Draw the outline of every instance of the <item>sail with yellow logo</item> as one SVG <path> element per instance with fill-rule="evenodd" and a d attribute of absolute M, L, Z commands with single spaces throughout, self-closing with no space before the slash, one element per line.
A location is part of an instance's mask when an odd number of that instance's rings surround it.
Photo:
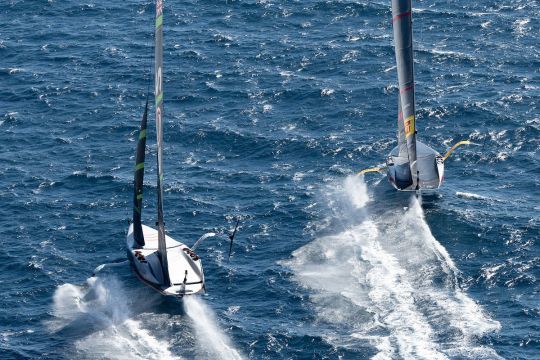
<path fill-rule="evenodd" d="M 427 145 L 417 140 L 417 130 L 415 112 L 415 91 L 413 53 L 412 18 L 412 9 L 411 0 L 392 0 L 392 19 L 399 88 L 398 101 L 398 144 L 389 154 L 385 166 L 363 170 L 360 174 L 380 171 L 386 169 L 389 181 L 397 190 L 408 191 L 432 190 L 440 187 L 444 178 L 444 161 L 457 146 L 471 143 L 467 141 L 458 142 L 444 157 Z"/>
<path fill-rule="evenodd" d="M 398 109 L 398 145 L 391 152 L 387 160 L 388 177 L 392 185 L 399 190 L 409 190 L 434 189 L 439 187 L 443 179 L 444 163 L 437 160 L 442 158 L 439 153 L 424 144 L 417 141 L 416 134 L 414 73 L 412 37 L 412 13 L 411 0 L 392 0 L 392 19 L 394 34 L 394 42 L 397 67 L 399 88 Z"/>

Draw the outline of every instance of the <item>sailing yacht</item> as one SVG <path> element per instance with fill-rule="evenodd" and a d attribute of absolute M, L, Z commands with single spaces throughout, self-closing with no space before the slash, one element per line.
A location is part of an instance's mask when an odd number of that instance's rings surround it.
<path fill-rule="evenodd" d="M 129 227 L 126 238 L 128 258 L 137 277 L 143 282 L 164 295 L 181 297 L 185 295 L 195 294 L 204 290 L 205 286 L 203 269 L 200 257 L 193 250 L 203 239 L 217 235 L 213 233 L 206 234 L 198 240 L 192 248 L 166 234 L 163 217 L 163 78 L 162 74 L 163 62 L 163 0 L 156 0 L 155 47 L 155 71 L 154 75 L 155 89 L 155 113 L 157 144 L 157 229 L 142 224 L 141 217 L 142 212 L 143 190 L 147 122 L 149 105 L 147 100 L 140 128 L 136 153 L 136 161 L 134 178 L 133 219 Z"/>
<path fill-rule="evenodd" d="M 464 144 L 470 144 L 470 141 L 461 141 L 456 144 L 443 156 L 427 145 L 417 140 L 417 132 L 415 114 L 415 92 L 412 37 L 412 9 L 411 0 L 392 0 L 392 19 L 399 88 L 398 103 L 398 144 L 389 154 L 386 161 L 386 166 L 363 170 L 358 174 L 362 174 L 386 169 L 389 182 L 399 191 L 409 191 L 432 190 L 440 188 L 444 178 L 444 162 L 457 147 Z"/>

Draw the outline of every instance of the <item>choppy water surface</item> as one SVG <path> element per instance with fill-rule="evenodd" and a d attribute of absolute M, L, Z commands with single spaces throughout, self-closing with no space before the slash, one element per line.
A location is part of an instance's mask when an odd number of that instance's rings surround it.
<path fill-rule="evenodd" d="M 539 244 L 540 55 L 538 45 L 540 5 L 535 1 L 414 1 L 415 61 L 419 138 L 442 152 L 459 140 L 469 138 L 482 146 L 462 148 L 447 162 L 445 186 L 436 194 L 416 199 L 393 190 L 382 175 L 371 175 L 364 180 L 350 176 L 357 170 L 382 163 L 394 144 L 397 93 L 389 1 L 202 1 L 166 2 L 165 13 L 165 215 L 169 233 L 191 245 L 204 231 L 230 231 L 238 214 L 244 218 L 231 261 L 227 261 L 228 243 L 224 238 L 206 243 L 199 251 L 204 260 L 208 294 L 180 302 L 162 298 L 136 281 L 127 264 L 104 270 L 95 278 L 89 277 L 96 265 L 125 258 L 124 237 L 130 212 L 135 139 L 151 77 L 153 12 L 152 1 L 62 1 L 8 0 L 0 11 L 0 146 L 0 216 L 2 256 L 0 263 L 0 349 L 3 359 L 37 358 L 52 359 L 276 358 L 475 359 L 513 358 L 534 359 L 540 357 Z M 155 168 L 147 166 L 146 223 L 154 223 Z M 151 140 L 149 163 L 155 158 L 155 144 Z"/>

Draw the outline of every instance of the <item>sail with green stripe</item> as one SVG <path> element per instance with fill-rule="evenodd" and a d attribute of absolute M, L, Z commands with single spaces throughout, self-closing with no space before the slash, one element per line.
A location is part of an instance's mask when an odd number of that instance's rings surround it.
<path fill-rule="evenodd" d="M 133 233 L 134 239 L 139 247 L 143 247 L 145 244 L 142 228 L 141 218 L 142 212 L 143 185 L 144 173 L 145 150 L 146 146 L 146 134 L 148 111 L 148 101 L 147 99 L 143 116 L 141 123 L 136 152 L 136 157 L 134 177 L 134 187 L 133 220 L 133 224 L 134 228 Z"/>
<path fill-rule="evenodd" d="M 157 210 L 158 216 L 157 220 L 158 230 L 158 250 L 163 272 L 164 285 L 170 285 L 170 280 L 168 268 L 168 264 L 166 246 L 166 241 L 163 214 L 163 164 L 162 160 L 163 156 L 163 79 L 162 75 L 163 61 L 163 0 L 156 0 L 156 16 L 155 39 L 155 72 L 154 76 L 155 86 L 155 92 L 154 94 L 156 99 L 155 112 L 157 143 Z"/>

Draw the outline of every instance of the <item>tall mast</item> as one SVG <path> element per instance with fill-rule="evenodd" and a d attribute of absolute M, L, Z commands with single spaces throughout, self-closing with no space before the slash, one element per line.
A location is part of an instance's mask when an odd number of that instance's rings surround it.
<path fill-rule="evenodd" d="M 415 106 L 414 77 L 413 70 L 412 26 L 412 11 L 411 0 L 392 0 L 392 18 L 394 34 L 395 52 L 397 66 L 399 87 L 400 92 L 399 99 L 399 105 L 401 113 L 398 116 L 398 121 L 402 121 L 406 142 L 406 146 L 411 174 L 413 188 L 418 188 L 418 181 L 416 145 Z M 400 145 L 400 150 L 406 148 Z"/>
<path fill-rule="evenodd" d="M 163 79 L 162 75 L 163 59 L 163 0 L 156 0 L 155 46 L 155 111 L 157 143 L 157 188 L 158 236 L 158 251 L 162 266 L 164 285 L 170 285 L 170 280 L 169 276 L 164 225 L 163 214 L 163 167 L 162 163 L 163 139 Z"/>

